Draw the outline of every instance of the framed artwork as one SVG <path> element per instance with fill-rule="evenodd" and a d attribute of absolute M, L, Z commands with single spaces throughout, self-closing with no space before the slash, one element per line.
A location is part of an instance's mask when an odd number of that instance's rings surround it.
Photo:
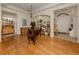
<path fill-rule="evenodd" d="M 27 21 L 28 20 L 24 19 L 22 21 L 22 26 L 27 26 Z"/>

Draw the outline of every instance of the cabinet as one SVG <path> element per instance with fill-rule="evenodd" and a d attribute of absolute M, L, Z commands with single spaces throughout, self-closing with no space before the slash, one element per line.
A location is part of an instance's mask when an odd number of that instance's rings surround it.
<path fill-rule="evenodd" d="M 50 35 L 50 16 L 48 15 L 41 15 L 33 17 L 33 21 L 35 21 L 37 27 L 39 27 L 43 30 L 40 32 L 44 35 Z"/>
<path fill-rule="evenodd" d="M 3 26 L 2 30 L 3 28 L 2 33 L 3 35 L 14 34 L 14 26 L 12 25 L 7 25 Z"/>
<path fill-rule="evenodd" d="M 28 27 L 21 27 L 21 35 L 26 35 L 28 30 Z"/>

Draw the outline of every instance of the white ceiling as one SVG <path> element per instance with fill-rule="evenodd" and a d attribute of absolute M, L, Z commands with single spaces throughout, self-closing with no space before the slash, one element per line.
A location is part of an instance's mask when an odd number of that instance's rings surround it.
<path fill-rule="evenodd" d="M 31 4 L 32 6 L 32 11 L 33 11 L 40 8 L 45 6 L 51 3 L 8 3 L 3 5 L 9 5 L 22 9 L 26 11 L 30 11 L 31 9 Z"/>

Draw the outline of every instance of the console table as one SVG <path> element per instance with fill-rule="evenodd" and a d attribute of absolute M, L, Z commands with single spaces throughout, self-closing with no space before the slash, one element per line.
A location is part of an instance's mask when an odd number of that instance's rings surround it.
<path fill-rule="evenodd" d="M 21 35 L 26 35 L 27 33 L 28 27 L 21 27 L 20 31 L 21 29 L 20 33 L 21 31 Z"/>

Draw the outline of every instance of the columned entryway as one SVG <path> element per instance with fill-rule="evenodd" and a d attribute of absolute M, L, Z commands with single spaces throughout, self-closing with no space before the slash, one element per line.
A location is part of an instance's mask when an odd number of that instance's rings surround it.
<path fill-rule="evenodd" d="M 2 41 L 1 37 L 2 38 L 1 34 L 2 30 L 2 24 L 1 13 L 1 2 L 0 5 L 0 42 Z"/>
<path fill-rule="evenodd" d="M 52 13 L 50 17 L 50 37 L 54 37 L 54 11 L 52 11 Z"/>
<path fill-rule="evenodd" d="M 78 19 L 78 25 L 77 36 L 78 40 L 77 41 L 79 44 L 79 4 L 77 7 L 78 13 L 77 11 Z"/>

